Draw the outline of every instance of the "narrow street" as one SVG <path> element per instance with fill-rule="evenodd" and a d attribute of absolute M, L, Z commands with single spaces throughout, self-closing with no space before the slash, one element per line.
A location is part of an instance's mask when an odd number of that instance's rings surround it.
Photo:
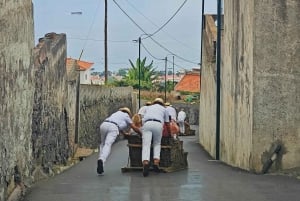
<path fill-rule="evenodd" d="M 101 176 L 97 176 L 96 171 L 97 152 L 63 173 L 47 180 L 37 183 L 27 194 L 24 201 L 122 201 L 193 201 L 197 200 L 202 201 L 299 201 L 300 193 L 300 183 L 297 179 L 285 176 L 263 175 L 256 175 L 230 167 L 219 162 L 210 159 L 197 142 L 196 137 L 195 136 L 181 137 L 184 142 L 184 148 L 188 153 L 189 169 L 171 173 L 158 173 L 150 172 L 149 177 L 144 178 L 140 171 L 122 173 L 121 168 L 126 166 L 128 161 L 128 154 L 127 141 L 123 140 L 116 143 L 113 147 L 111 155 L 105 166 L 105 174 Z"/>

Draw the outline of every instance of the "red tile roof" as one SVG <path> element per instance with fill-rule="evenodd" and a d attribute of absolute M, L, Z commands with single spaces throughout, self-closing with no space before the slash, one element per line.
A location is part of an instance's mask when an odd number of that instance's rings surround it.
<path fill-rule="evenodd" d="M 89 69 L 94 63 L 90 62 L 83 61 L 79 60 L 76 60 L 71 58 L 67 58 L 66 64 L 67 62 L 67 68 L 72 66 L 73 62 L 76 61 L 77 65 L 80 68 L 77 70 L 81 71 L 84 71 Z"/>
<path fill-rule="evenodd" d="M 200 92 L 200 73 L 198 72 L 191 72 L 184 75 L 184 76 L 180 81 L 175 87 L 175 91 L 179 91 L 194 92 Z"/>

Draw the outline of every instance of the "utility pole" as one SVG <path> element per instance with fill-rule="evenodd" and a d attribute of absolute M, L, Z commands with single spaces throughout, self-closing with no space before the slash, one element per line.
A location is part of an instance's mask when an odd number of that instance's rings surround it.
<path fill-rule="evenodd" d="M 105 12 L 104 27 L 104 53 L 105 51 L 104 55 L 105 53 L 104 57 L 105 61 L 104 60 L 105 74 L 105 85 L 107 84 L 108 76 L 108 69 L 107 54 L 107 0 L 105 0 Z"/>
<path fill-rule="evenodd" d="M 174 54 L 173 56 L 173 91 L 175 86 L 174 77 Z"/>
<path fill-rule="evenodd" d="M 166 91 L 167 93 L 167 55 L 165 58 L 165 99 L 164 97 L 165 101 L 164 99 L 165 103 L 167 100 Z"/>
<path fill-rule="evenodd" d="M 140 84 L 141 80 L 141 57 L 140 59 L 141 55 L 141 38 L 140 36 L 138 40 L 139 44 L 139 67 L 138 72 L 139 76 L 138 74 L 139 78 L 139 96 L 138 94 L 139 98 L 138 96 L 139 100 L 139 109 L 141 106 L 141 95 L 140 97 L 141 89 L 141 82 Z"/>
<path fill-rule="evenodd" d="M 216 95 L 216 160 L 219 160 L 220 158 L 220 99 L 221 75 L 221 20 L 222 4 L 221 0 L 218 0 L 217 17 L 217 50 L 216 55 L 217 53 L 216 66 L 217 70 L 216 71 L 216 86 L 217 90 Z"/>
<path fill-rule="evenodd" d="M 133 40 L 133 42 L 138 42 L 138 77 L 139 81 L 138 92 L 138 97 L 139 101 L 138 104 L 138 108 L 142 107 L 141 106 L 141 94 L 140 96 L 141 90 L 141 40 L 142 40 L 141 38 L 142 34 L 137 40 Z"/>

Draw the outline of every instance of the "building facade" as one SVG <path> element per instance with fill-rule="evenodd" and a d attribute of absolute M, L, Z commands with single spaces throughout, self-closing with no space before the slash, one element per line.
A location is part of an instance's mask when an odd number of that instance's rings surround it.
<path fill-rule="evenodd" d="M 252 1 L 240 0 L 229 0 L 224 2 L 224 35 L 222 39 L 221 93 L 220 152 L 220 159 L 230 165 L 255 172 L 261 172 L 267 162 L 273 154 L 277 146 L 282 148 L 269 171 L 275 172 L 288 170 L 300 167 L 300 156 L 299 152 L 300 134 L 300 39 L 299 31 L 300 26 L 298 22 L 300 10 L 300 2 L 293 0 L 275 0 L 271 2 L 256 0 Z M 208 119 L 215 121 L 214 103 L 210 104 L 207 98 L 214 99 L 214 69 L 212 60 L 210 70 L 206 76 L 202 74 L 202 86 L 212 86 L 212 92 L 201 90 L 202 99 L 200 109 L 204 114 L 200 115 L 201 128 L 200 141 L 213 157 L 215 154 L 215 122 L 204 125 L 201 120 Z M 210 41 L 205 41 L 206 46 L 204 52 L 214 51 Z M 211 32 L 210 40 L 214 38 L 216 33 Z M 204 60 L 208 61 L 210 57 L 204 54 Z"/>

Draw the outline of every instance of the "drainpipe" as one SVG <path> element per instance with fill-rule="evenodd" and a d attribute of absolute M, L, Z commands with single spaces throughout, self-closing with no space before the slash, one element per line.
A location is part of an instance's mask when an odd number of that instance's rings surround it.
<path fill-rule="evenodd" d="M 203 63 L 203 39 L 204 23 L 204 0 L 202 0 L 202 12 L 201 27 L 201 46 L 200 61 L 200 84 L 199 82 L 200 86 L 200 97 L 201 95 L 201 78 Z"/>
<path fill-rule="evenodd" d="M 202 13 L 201 28 L 201 48 L 200 61 L 201 69 L 202 71 L 202 67 L 203 61 L 202 62 L 203 52 L 202 54 L 203 47 L 203 39 L 204 23 L 204 12 L 205 0 L 202 0 Z M 200 80 L 200 85 L 201 83 L 201 78 Z"/>
<path fill-rule="evenodd" d="M 282 148 L 280 144 L 276 145 L 275 149 L 272 154 L 270 158 L 263 164 L 262 174 L 266 174 L 271 166 L 272 166 L 273 163 L 277 158 Z"/>
<path fill-rule="evenodd" d="M 216 86 L 217 90 L 216 95 L 216 160 L 219 160 L 220 158 L 220 98 L 221 74 L 220 70 L 221 72 L 221 13 L 222 11 L 221 0 L 218 0 L 217 11 L 217 48 L 216 52 L 217 56 L 216 61 L 216 66 L 217 70 L 216 75 Z"/>

